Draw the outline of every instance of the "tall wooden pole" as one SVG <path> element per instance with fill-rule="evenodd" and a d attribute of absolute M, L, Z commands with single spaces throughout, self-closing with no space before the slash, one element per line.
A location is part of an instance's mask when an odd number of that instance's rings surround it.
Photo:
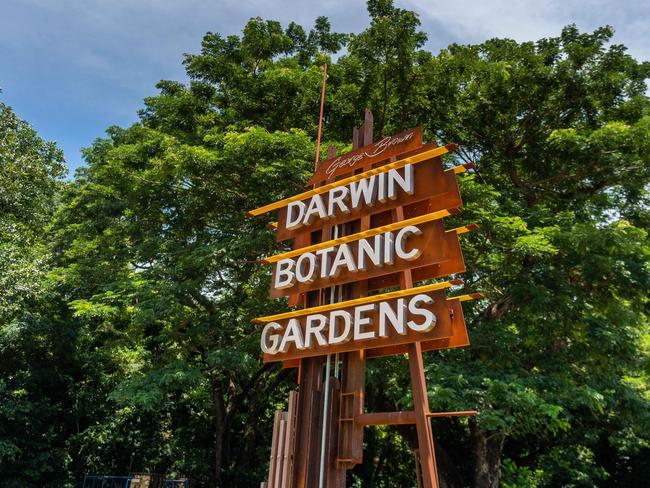
<path fill-rule="evenodd" d="M 421 345 L 418 341 L 408 345 L 409 368 L 410 372 L 412 387 L 414 408 L 418 441 L 418 446 L 420 457 L 420 465 L 422 476 L 423 488 L 439 488 L 439 483 L 437 474 L 435 454 L 431 425 L 428 415 L 429 411 L 429 406 L 424 371 Z"/>
<path fill-rule="evenodd" d="M 324 386 L 322 369 L 325 357 L 306 358 L 300 361 L 299 376 L 299 390 L 297 410 L 296 436 L 294 448 L 294 460 L 291 487 L 296 488 L 310 488 L 318 485 L 320 468 L 319 463 L 322 440 L 321 435 L 323 427 L 322 410 L 329 407 L 324 403 Z M 327 65 L 323 64 L 323 77 L 314 170 L 318 168 L 320 153 L 327 73 Z M 312 307 L 322 304 L 323 298 L 321 292 L 312 292 L 305 295 L 304 307 Z M 312 243 L 312 236 L 308 234 L 304 236 L 306 242 L 298 244 L 294 241 L 294 247 L 301 247 Z M 331 238 L 330 229 L 326 227 L 322 231 L 321 240 L 327 240 Z"/>
<path fill-rule="evenodd" d="M 322 131 L 323 116 L 324 110 L 325 91 L 326 87 L 327 68 L 327 64 L 323 64 L 323 77 L 320 108 L 318 129 L 317 140 L 317 144 L 315 160 L 315 165 L 314 169 L 317 170 L 319 160 Z"/>
<path fill-rule="evenodd" d="M 408 356 L 413 398 L 415 421 L 418 440 L 418 449 L 420 458 L 419 467 L 422 472 L 422 488 L 439 488 L 434 445 L 431 424 L 429 417 L 429 407 L 426 383 L 425 379 L 421 344 L 417 342 L 408 345 Z M 405 270 L 400 275 L 400 289 L 413 288 L 414 284 L 411 270 Z M 399 207 L 393 211 L 393 220 L 398 221 L 405 220 L 404 207 Z"/>

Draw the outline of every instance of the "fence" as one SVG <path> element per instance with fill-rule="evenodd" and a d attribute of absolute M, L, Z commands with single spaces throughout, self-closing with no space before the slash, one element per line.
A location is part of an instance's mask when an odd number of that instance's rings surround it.
<path fill-rule="evenodd" d="M 130 476 L 87 476 L 84 477 L 82 488 L 130 488 L 131 480 L 134 479 Z"/>

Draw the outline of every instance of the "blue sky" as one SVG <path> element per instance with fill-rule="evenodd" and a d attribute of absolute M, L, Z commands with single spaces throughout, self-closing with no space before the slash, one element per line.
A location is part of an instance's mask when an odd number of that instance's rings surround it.
<path fill-rule="evenodd" d="M 144 97 L 155 94 L 155 83 L 161 79 L 186 80 L 182 64 L 182 53 L 199 51 L 202 35 L 208 31 L 230 34 L 238 33 L 250 17 L 280 20 L 284 25 L 293 20 L 310 28 L 317 15 L 329 16 L 334 30 L 341 32 L 358 32 L 368 24 L 364 0 L 0 0 L 0 101 L 12 106 L 19 116 L 31 123 L 41 136 L 56 141 L 64 150 L 69 167 L 73 169 L 82 164 L 80 149 L 89 145 L 111 125 L 127 126 L 135 121 Z M 616 29 L 615 42 L 627 45 L 631 54 L 642 60 L 650 60 L 650 0 L 396 0 L 396 5 L 419 12 L 423 30 L 429 35 L 428 48 L 435 52 L 452 42 L 478 42 L 493 37 L 509 37 L 522 41 L 557 35 L 563 25 L 575 22 L 582 31 L 609 23 Z"/>

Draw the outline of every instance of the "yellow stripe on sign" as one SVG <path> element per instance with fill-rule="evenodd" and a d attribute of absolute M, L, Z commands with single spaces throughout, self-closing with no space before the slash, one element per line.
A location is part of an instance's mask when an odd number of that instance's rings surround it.
<path fill-rule="evenodd" d="M 455 232 L 459 235 L 460 235 L 478 230 L 479 228 L 478 224 L 468 224 L 470 225 L 463 226 L 448 230 L 445 232 Z"/>
<path fill-rule="evenodd" d="M 463 284 L 462 280 L 457 279 L 449 281 L 391 292 L 340 302 L 309 308 L 273 315 L 257 318 L 252 322 L 264 323 L 287 319 L 310 314 L 326 312 L 332 310 L 346 308 L 369 303 L 397 298 L 444 289 Z"/>
<path fill-rule="evenodd" d="M 335 182 L 324 185 L 314 189 L 273 203 L 247 212 L 246 216 L 257 216 L 267 212 L 281 208 L 292 202 L 303 200 L 315 195 L 325 193 L 334 188 L 352 183 L 371 176 L 386 172 L 392 169 L 398 169 L 410 164 L 416 164 L 445 154 L 457 147 L 454 145 L 448 145 L 426 151 L 361 173 Z"/>
<path fill-rule="evenodd" d="M 468 163 L 461 165 L 456 166 L 452 168 L 450 169 L 453 170 L 455 174 L 461 174 L 469 170 L 475 168 L 475 164 L 472 162 Z"/>
<path fill-rule="evenodd" d="M 261 261 L 268 264 L 284 259 L 289 258 L 310 252 L 314 252 L 318 250 L 343 244 L 364 238 L 370 237 L 387 232 L 403 228 L 409 225 L 415 225 L 443 218 L 453 214 L 449 209 L 436 212 L 375 228 L 365 231 L 305 247 L 297 249 L 262 259 Z"/>
<path fill-rule="evenodd" d="M 483 298 L 483 294 L 479 292 L 475 293 L 474 293 L 457 296 L 447 298 L 448 301 L 458 300 L 461 302 L 472 300 L 480 298 Z"/>

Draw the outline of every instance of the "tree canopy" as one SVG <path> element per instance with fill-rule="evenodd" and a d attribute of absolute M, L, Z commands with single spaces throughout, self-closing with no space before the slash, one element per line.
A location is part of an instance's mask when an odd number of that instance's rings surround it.
<path fill-rule="evenodd" d="M 394 6 L 392 0 L 368 0 L 369 26 L 358 34 L 334 33 L 326 17 L 317 17 L 313 28 L 252 18 L 237 37 L 206 33 L 198 53 L 184 57 L 189 82 L 160 81 L 157 95 L 146 98 L 138 122 L 127 128 L 111 127 L 84 152 L 86 163 L 70 182 L 62 183 L 62 152 L 40 138 L 6 106 L 0 106 L 0 476 L 2 486 L 74 486 L 85 473 L 108 474 L 147 471 L 189 476 L 200 486 L 256 486 L 266 475 L 274 410 L 285 406 L 296 372 L 261 363 L 258 329 L 250 319 L 287 309 L 287 303 L 268 299 L 269 271 L 258 259 L 281 250 L 263 218 L 246 219 L 244 211 L 300 192 L 313 170 L 323 62 L 329 64 L 323 141 L 345 151 L 366 107 L 375 113 L 375 137 L 422 125 L 426 139 L 461 145 L 456 162 L 476 161 L 476 171 L 459 179 L 465 207 L 449 224 L 477 222 L 481 232 L 463 236 L 466 286 L 486 297 L 465 306 L 471 347 L 426 354 L 426 373 L 432 410 L 480 410 L 476 419 L 433 420 L 440 477 L 450 487 L 641 486 L 650 463 L 650 343 L 648 290 L 650 286 L 650 102 L 647 91 L 650 63 L 635 60 L 613 38 L 613 28 L 606 26 L 586 34 L 569 25 L 557 36 L 529 43 L 495 38 L 476 45 L 453 44 L 435 53 L 427 51 L 417 14 Z M 412 486 L 414 434 L 409 428 L 367 428 L 364 463 L 350 473 L 349 486 Z M 411 402 L 406 360 L 396 357 L 368 362 L 366 410 L 408 409 Z"/>

